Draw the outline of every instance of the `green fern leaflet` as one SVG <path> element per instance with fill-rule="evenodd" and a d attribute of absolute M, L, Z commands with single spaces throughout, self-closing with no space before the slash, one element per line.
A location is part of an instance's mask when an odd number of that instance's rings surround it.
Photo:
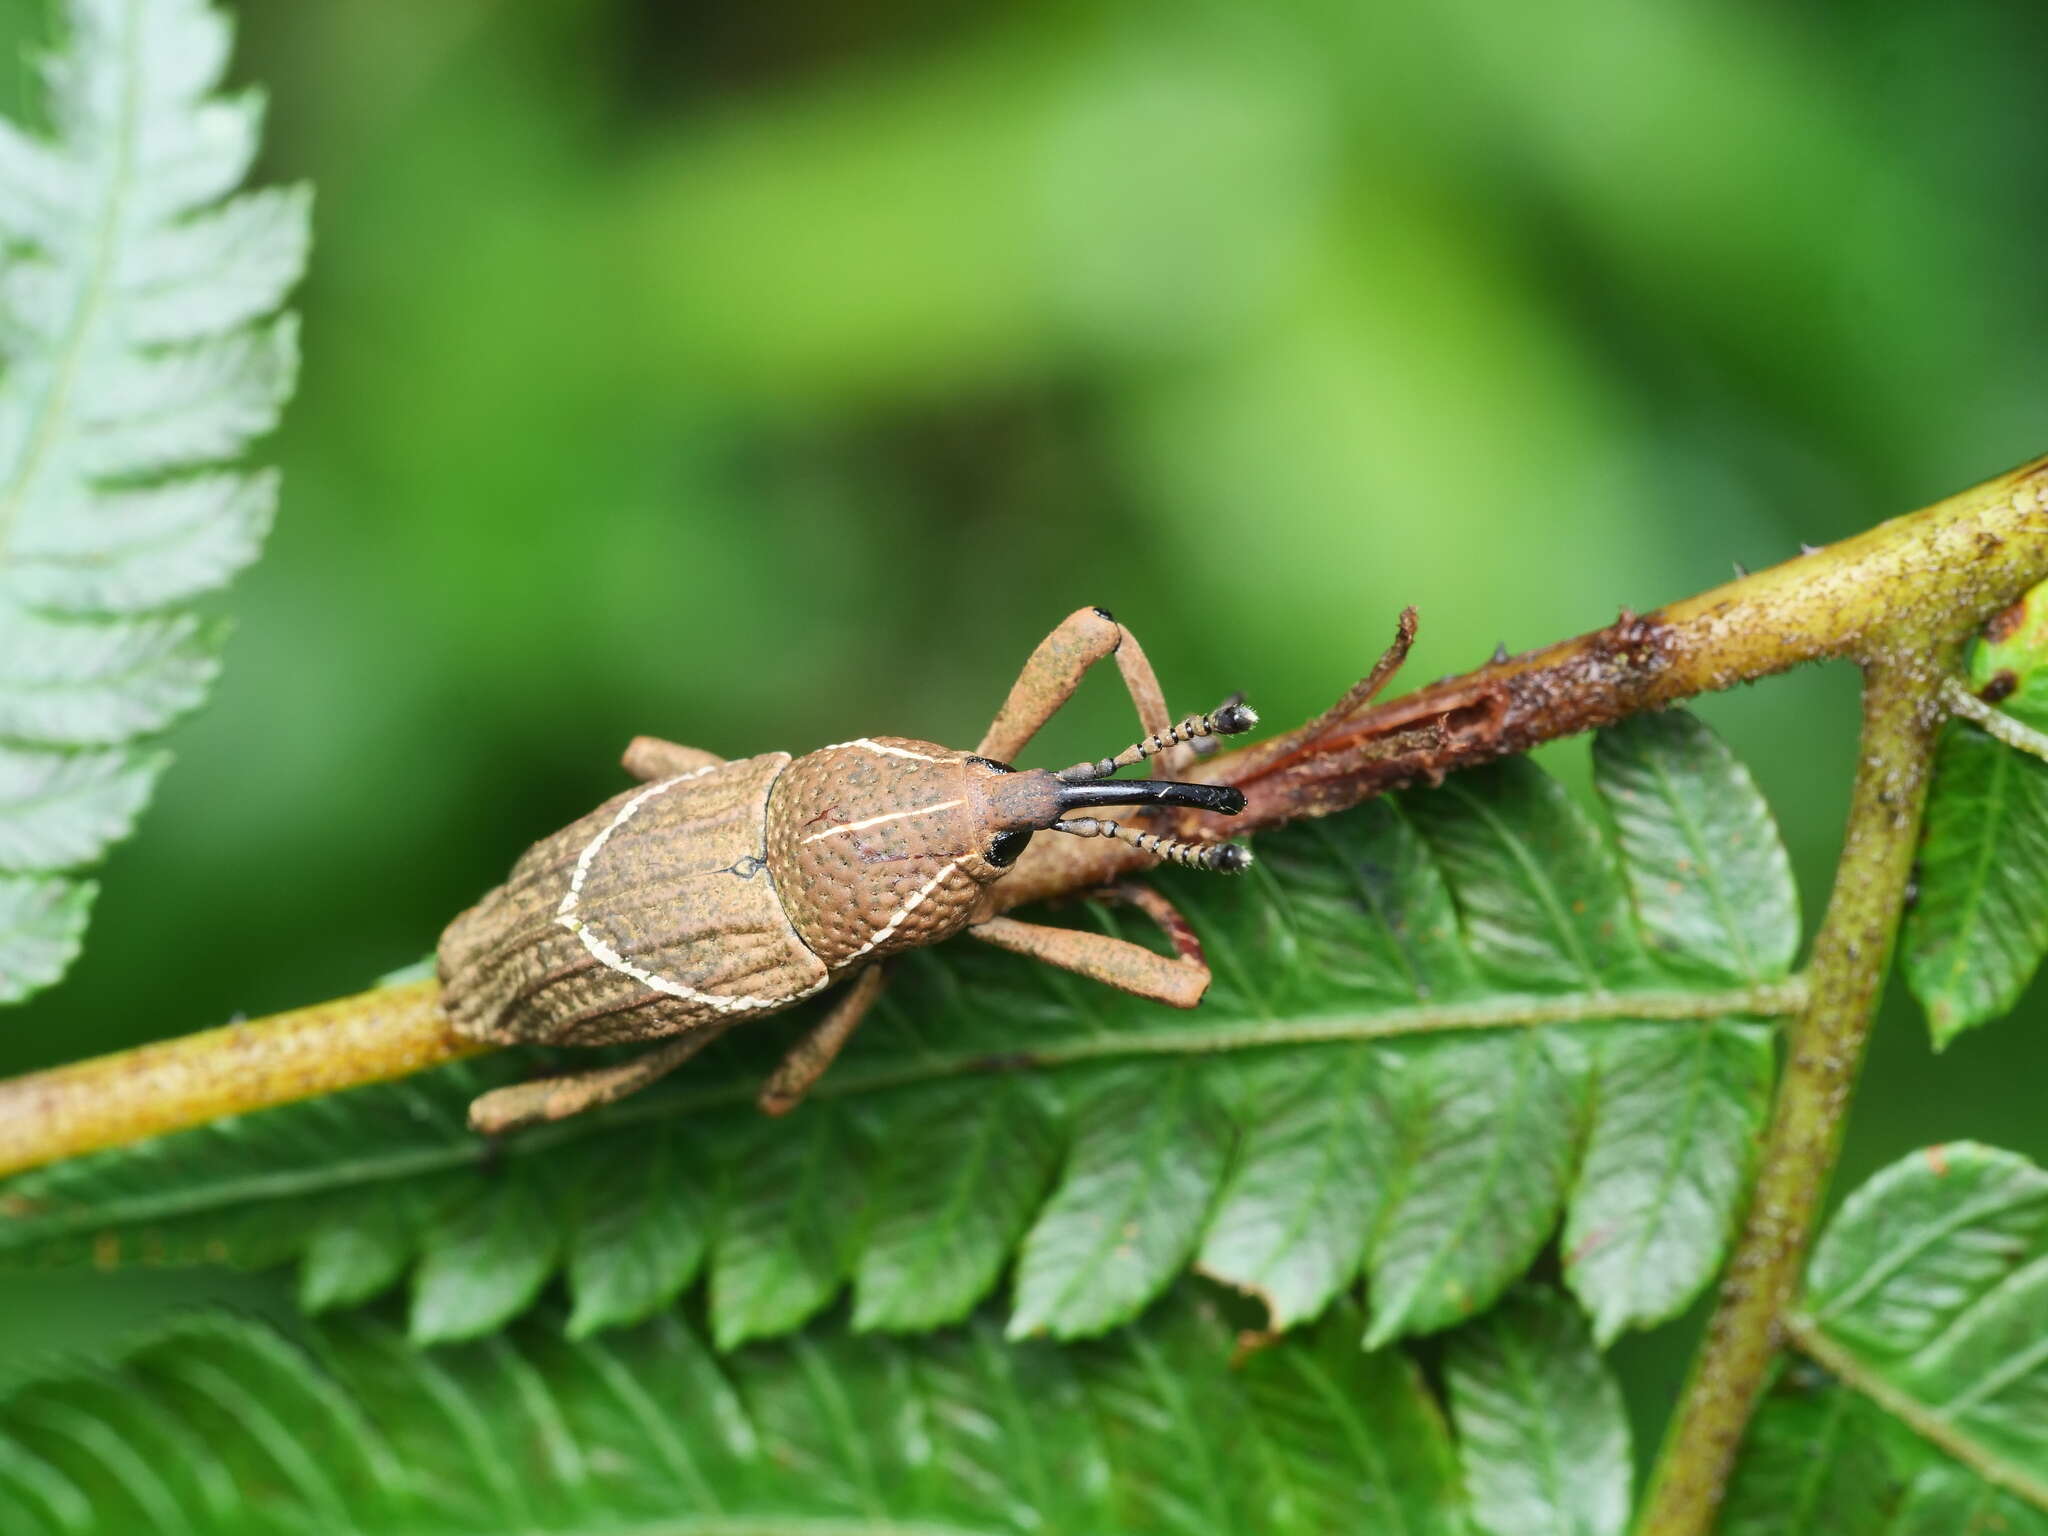
<path fill-rule="evenodd" d="M 148 742 L 203 698 L 217 670 L 222 626 L 192 608 L 256 557 L 275 510 L 276 477 L 225 468 L 275 422 L 297 370 L 296 324 L 276 310 L 305 265 L 309 200 L 302 188 L 228 196 L 244 177 L 258 142 L 260 102 L 215 95 L 229 49 L 227 23 L 201 0 L 72 0 L 68 47 L 44 66 L 54 136 L 45 141 L 0 120 L 0 693 L 0 1001 L 16 1001 L 58 980 L 79 949 L 95 887 L 77 875 L 130 830 L 168 759 Z"/>
<path fill-rule="evenodd" d="M 1105 1536 L 1316 1536 L 1361 1529 L 1448 1536 L 1472 1532 L 1460 1480 L 1479 1488 L 1476 1529 L 1490 1536 L 1568 1529 L 1607 1536 L 1628 1495 L 1617 1393 L 1562 1301 L 1532 1293 L 1455 1357 L 1453 1395 L 1465 1462 L 1420 1371 L 1397 1353 L 1361 1354 L 1356 1315 L 1337 1308 L 1321 1326 L 1244 1357 L 1213 1296 L 1187 1286 L 1112 1340 L 1078 1347 L 1011 1343 L 990 1317 L 912 1341 L 863 1340 L 836 1322 L 719 1358 L 687 1313 L 667 1312 L 629 1332 L 571 1341 L 552 1318 L 535 1319 L 487 1342 L 422 1352 L 374 1311 L 319 1324 L 302 1344 L 242 1320 L 189 1321 L 105 1370 L 39 1382 L 0 1406 L 0 1526 L 14 1536 L 113 1536 L 120 1532 L 511 1531 L 561 1536 L 660 1531 L 678 1536 L 885 1536 L 1061 1532 Z M 1508 1470 L 1497 1462 L 1533 1436 L 1557 1441 L 1551 1469 L 1597 1524 L 1508 1526 L 1491 1506 Z M 1520 1372 L 1513 1388 L 1494 1390 L 1491 1371 L 1505 1352 Z"/>

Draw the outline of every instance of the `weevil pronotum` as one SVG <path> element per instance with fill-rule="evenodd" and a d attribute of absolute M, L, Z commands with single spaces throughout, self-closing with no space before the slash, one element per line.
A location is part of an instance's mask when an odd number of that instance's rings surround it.
<path fill-rule="evenodd" d="M 1037 831 L 1118 838 L 1161 859 L 1228 873 L 1249 867 L 1250 853 L 1235 843 L 1183 841 L 1080 813 L 1110 806 L 1176 806 L 1234 815 L 1245 805 L 1238 789 L 1166 778 L 1210 737 L 1249 730 L 1258 717 L 1237 701 L 1173 724 L 1143 649 L 1105 610 L 1073 613 L 1035 649 L 980 744 L 970 753 L 899 737 L 862 738 L 795 757 L 781 751 L 733 761 L 645 736 L 628 746 L 623 766 L 646 786 L 623 793 L 525 853 L 508 879 L 448 927 L 438 950 L 444 1009 L 459 1032 L 495 1043 L 594 1045 L 677 1037 L 624 1064 L 520 1084 L 480 1096 L 470 1122 L 487 1133 L 566 1116 L 636 1091 L 671 1071 L 739 1021 L 774 1013 L 847 979 L 853 986 L 793 1047 L 759 1094 L 768 1113 L 791 1109 L 825 1071 L 883 988 L 886 956 L 965 933 L 1174 1007 L 1194 1007 L 1210 976 L 1183 923 L 1155 892 L 1137 900 L 1177 941 L 1174 957 L 1098 933 L 1027 923 L 997 914 L 988 895 Z M 1147 735 L 1119 755 L 1055 771 L 1012 769 L 1012 760 L 1071 695 L 1088 667 L 1113 654 Z M 1155 778 L 1113 782 L 1116 770 L 1149 760 Z"/>

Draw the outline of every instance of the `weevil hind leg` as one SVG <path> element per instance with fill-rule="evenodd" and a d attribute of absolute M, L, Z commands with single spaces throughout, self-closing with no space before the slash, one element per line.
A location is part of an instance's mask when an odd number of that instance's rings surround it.
<path fill-rule="evenodd" d="M 730 1021 L 715 1021 L 700 1026 L 670 1042 L 616 1065 L 511 1085 L 481 1095 L 470 1105 L 468 1117 L 471 1129 L 486 1135 L 498 1135 L 529 1125 L 563 1119 L 634 1094 L 684 1064 L 730 1028 Z"/>
<path fill-rule="evenodd" d="M 1103 609 L 1079 608 L 1051 632 L 1031 654 L 976 751 L 977 755 L 1012 762 L 1057 710 L 1066 703 L 1089 668 L 1113 653 L 1146 735 L 1170 731 L 1173 722 L 1156 676 L 1138 640 Z M 1154 776 L 1164 775 L 1184 760 L 1179 753 L 1153 760 Z"/>
<path fill-rule="evenodd" d="M 822 1019 L 799 1038 L 760 1089 L 756 1103 L 767 1115 L 780 1116 L 795 1108 L 828 1069 L 880 995 L 886 983 L 887 971 L 880 965 L 870 965 Z"/>
<path fill-rule="evenodd" d="M 1138 996 L 1180 1008 L 1192 1008 L 1200 1002 L 1212 979 L 1198 939 L 1182 915 L 1163 896 L 1149 888 L 1133 884 L 1115 887 L 1101 894 L 1138 906 L 1162 928 L 1174 945 L 1175 954 L 1167 957 L 1136 943 L 1093 932 L 1027 923 L 999 916 L 964 930 L 971 936 L 1003 949 L 1022 954 Z"/>
<path fill-rule="evenodd" d="M 643 735 L 633 739 L 622 756 L 622 765 L 630 775 L 643 782 L 655 782 L 722 765 L 726 760 L 710 752 Z"/>

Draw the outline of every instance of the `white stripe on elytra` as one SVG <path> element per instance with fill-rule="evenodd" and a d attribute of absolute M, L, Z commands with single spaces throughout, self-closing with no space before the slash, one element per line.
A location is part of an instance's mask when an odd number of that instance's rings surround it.
<path fill-rule="evenodd" d="M 692 780 L 714 771 L 724 764 L 712 764 L 657 782 L 643 789 L 626 802 L 609 822 L 580 853 L 567 891 L 558 906 L 557 921 L 567 917 L 577 905 L 592 862 L 615 832 L 636 814 L 645 802 L 685 781 Z"/>
<path fill-rule="evenodd" d="M 940 758 L 877 742 L 867 738 L 861 738 L 831 745 L 821 750 L 837 750 L 847 748 L 859 748 L 879 754 L 900 757 L 924 762 L 937 763 L 952 760 L 947 758 Z"/>
<path fill-rule="evenodd" d="M 649 800 L 685 781 L 692 780 L 726 765 L 714 764 L 656 783 L 634 795 L 580 853 L 569 887 L 561 901 L 554 921 L 576 936 L 588 952 L 603 965 L 661 993 L 723 1012 L 783 1006 L 819 991 L 829 983 L 829 976 L 798 992 L 777 997 L 751 996 L 728 997 L 701 992 L 629 962 L 574 914 L 593 860 L 612 836 Z"/>
<path fill-rule="evenodd" d="M 895 912 L 886 925 L 874 933 L 867 942 L 840 962 L 842 967 L 867 954 L 892 937 L 915 909 L 927 899 L 947 877 L 957 870 L 961 861 L 956 859 L 946 865 L 899 909 Z"/>
<path fill-rule="evenodd" d="M 835 825 L 808 835 L 801 840 L 805 844 L 838 834 L 854 832 L 898 819 L 932 813 L 961 806 L 966 801 L 957 798 L 916 808 L 880 814 L 855 823 Z"/>

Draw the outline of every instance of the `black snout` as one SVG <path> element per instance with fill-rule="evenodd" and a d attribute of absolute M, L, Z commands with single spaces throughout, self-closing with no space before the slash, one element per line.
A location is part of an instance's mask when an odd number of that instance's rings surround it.
<path fill-rule="evenodd" d="M 1238 815 L 1245 807 L 1244 793 L 1232 786 L 1154 780 L 1095 781 L 1061 785 L 1057 796 L 1061 813 L 1094 808 L 1159 804 L 1193 808 L 1228 815 Z"/>

